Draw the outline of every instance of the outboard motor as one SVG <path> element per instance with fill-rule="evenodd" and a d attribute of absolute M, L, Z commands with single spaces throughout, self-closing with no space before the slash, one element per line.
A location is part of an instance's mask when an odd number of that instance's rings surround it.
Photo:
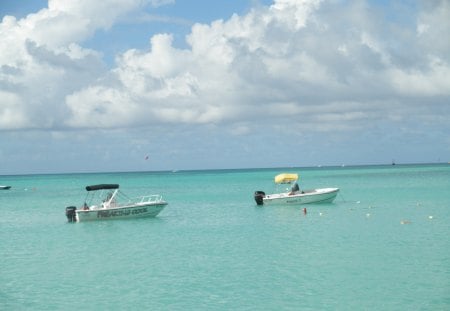
<path fill-rule="evenodd" d="M 78 209 L 74 206 L 68 206 L 70 207 L 66 207 L 66 216 L 68 220 L 68 222 L 76 222 L 76 209 Z"/>
<path fill-rule="evenodd" d="M 265 192 L 261 191 L 255 191 L 254 195 L 254 199 L 255 199 L 257 205 L 263 205 L 263 199 L 265 196 Z"/>

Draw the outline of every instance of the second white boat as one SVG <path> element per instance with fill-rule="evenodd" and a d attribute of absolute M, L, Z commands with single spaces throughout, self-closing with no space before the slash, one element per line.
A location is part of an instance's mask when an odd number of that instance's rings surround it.
<path fill-rule="evenodd" d="M 258 205 L 268 204 L 266 205 L 285 204 L 298 204 L 321 203 L 330 203 L 335 199 L 339 191 L 339 188 L 324 188 L 304 190 L 300 189 L 297 182 L 298 178 L 298 174 L 284 174 L 280 174 L 275 177 L 275 184 L 292 184 L 291 188 L 284 192 L 271 194 L 266 195 L 264 191 L 255 191 L 254 198 Z"/>

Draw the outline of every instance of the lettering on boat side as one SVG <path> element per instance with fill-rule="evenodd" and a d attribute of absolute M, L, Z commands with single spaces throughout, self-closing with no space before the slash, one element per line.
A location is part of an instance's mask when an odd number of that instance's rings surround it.
<path fill-rule="evenodd" d="M 301 202 L 301 201 L 299 198 L 298 200 L 296 199 L 294 200 L 287 200 L 286 203 L 294 203 Z"/>
<path fill-rule="evenodd" d="M 97 218 L 102 218 L 115 217 L 122 216 L 135 215 L 139 214 L 146 213 L 148 212 L 147 208 L 139 208 L 141 209 L 137 209 L 129 210 L 131 209 L 126 210 L 122 210 L 104 211 L 98 211 L 97 214 Z"/>

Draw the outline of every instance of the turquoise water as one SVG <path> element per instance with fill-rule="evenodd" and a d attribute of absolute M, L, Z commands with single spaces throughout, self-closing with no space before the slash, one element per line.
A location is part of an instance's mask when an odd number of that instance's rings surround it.
<path fill-rule="evenodd" d="M 450 310 L 450 165 L 391 166 L 293 169 L 238 170 L 147 173 L 71 174 L 51 175 L 0 176 L 0 184 L 13 186 L 10 191 L 0 191 L 0 243 L 1 261 L 0 284 L 0 310 Z M 148 193 L 160 193 L 170 203 L 157 218 L 107 221 L 71 224 L 67 223 L 64 213 L 65 206 L 83 203 L 86 185 L 98 183 L 119 183 L 123 191 L 132 196 Z M 252 198 L 255 190 L 273 191 L 273 176 L 283 172 L 300 172 L 302 188 L 338 187 L 342 190 L 333 204 L 298 206 L 256 206 Z"/>

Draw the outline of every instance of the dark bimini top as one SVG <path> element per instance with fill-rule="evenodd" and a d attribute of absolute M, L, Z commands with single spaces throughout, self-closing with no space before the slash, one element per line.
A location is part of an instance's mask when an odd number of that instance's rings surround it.
<path fill-rule="evenodd" d="M 86 186 L 86 190 L 89 191 L 101 190 L 106 189 L 118 189 L 119 187 L 119 185 L 117 184 L 100 184 L 96 185 Z"/>

